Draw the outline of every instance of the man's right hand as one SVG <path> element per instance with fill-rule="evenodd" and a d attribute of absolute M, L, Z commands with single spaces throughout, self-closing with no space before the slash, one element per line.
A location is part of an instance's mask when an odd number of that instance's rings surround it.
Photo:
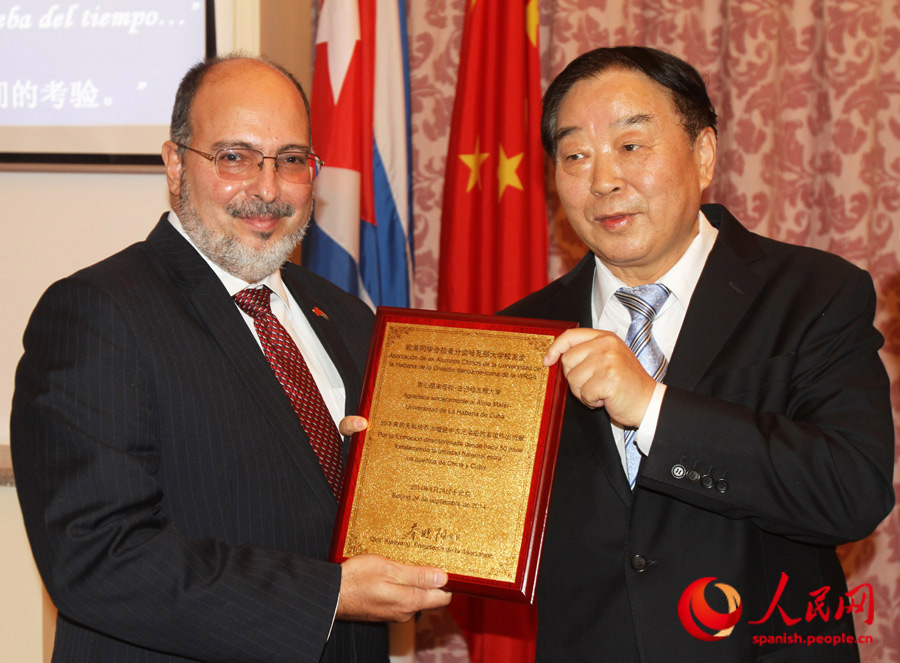
<path fill-rule="evenodd" d="M 446 606 L 450 601 L 452 594 L 441 589 L 447 582 L 447 573 L 434 567 L 404 565 L 379 555 L 366 554 L 349 558 L 342 563 L 342 577 L 336 618 L 344 620 L 406 622 L 419 611 Z"/>
<path fill-rule="evenodd" d="M 614 423 L 624 427 L 639 427 L 658 383 L 648 374 L 630 348 L 615 333 L 588 328 L 567 329 L 551 344 L 544 359 L 544 365 L 549 366 L 559 361 L 573 395 L 590 408 L 604 407 Z"/>

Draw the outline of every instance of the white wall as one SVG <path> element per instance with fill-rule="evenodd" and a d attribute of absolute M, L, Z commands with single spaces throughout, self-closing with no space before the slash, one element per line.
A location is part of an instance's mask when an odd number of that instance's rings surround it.
<path fill-rule="evenodd" d="M 33 663 L 49 660 L 49 646 L 44 641 L 44 615 L 46 608 L 40 579 L 31 557 L 14 488 L 3 485 L 0 489 L 0 566 L 3 570 L 2 576 L 3 586 L 0 603 L 0 656 L 3 660 L 12 662 Z"/>
<path fill-rule="evenodd" d="M 54 281 L 145 237 L 160 215 L 168 206 L 164 174 L 129 174 L 0 172 L 0 198 L 3 202 L 3 224 L 5 228 L 0 246 L 0 273 L 6 286 L 0 292 L 0 309 L 4 314 L 0 320 L 0 417 L 8 421 L 13 388 L 14 370 L 22 351 L 21 337 L 31 310 L 46 287 Z M 3 428 L 0 444 L 8 444 L 8 427 Z"/>

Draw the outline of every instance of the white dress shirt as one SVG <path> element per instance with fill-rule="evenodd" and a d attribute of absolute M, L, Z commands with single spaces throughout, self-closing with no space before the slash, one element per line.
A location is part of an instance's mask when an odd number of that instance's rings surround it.
<path fill-rule="evenodd" d="M 699 232 L 677 263 L 657 281 L 668 287 L 671 293 L 652 323 L 652 336 L 665 356 L 670 359 L 683 323 L 690 300 L 710 252 L 715 242 L 718 232 L 700 211 L 699 216 Z M 626 285 L 612 274 L 608 268 L 595 255 L 595 274 L 592 296 L 592 321 L 595 329 L 610 331 L 625 340 L 631 321 L 629 310 L 615 297 L 615 292 Z M 650 402 L 635 436 L 635 442 L 643 455 L 649 455 L 656 429 L 659 415 L 666 388 L 663 382 L 657 384 Z M 624 429 L 613 423 L 612 430 L 624 470 L 626 466 L 625 455 Z"/>
<path fill-rule="evenodd" d="M 222 282 L 231 296 L 248 287 L 268 286 L 273 292 L 270 303 L 273 314 L 285 328 L 294 341 L 307 364 L 336 426 L 344 416 L 346 397 L 345 388 L 340 375 L 306 317 L 283 283 L 278 270 L 258 283 L 250 284 L 226 272 L 198 249 L 198 252 L 210 266 Z M 169 211 L 168 218 L 170 222 L 196 249 L 197 247 L 185 232 L 179 219 L 174 211 Z M 242 311 L 235 303 L 254 337 L 262 350 L 262 346 L 254 325 L 253 318 Z"/>

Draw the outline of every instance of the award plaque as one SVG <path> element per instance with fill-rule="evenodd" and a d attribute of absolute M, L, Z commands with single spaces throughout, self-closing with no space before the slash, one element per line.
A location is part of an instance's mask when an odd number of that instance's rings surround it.
<path fill-rule="evenodd" d="M 368 429 L 354 436 L 330 556 L 337 563 L 357 554 L 376 553 L 406 564 L 438 566 L 449 574 L 447 590 L 532 603 L 544 531 L 567 387 L 558 363 L 546 368 L 542 359 L 553 340 L 576 323 L 501 317 L 438 313 L 431 311 L 382 307 L 378 308 L 358 413 L 368 419 Z"/>

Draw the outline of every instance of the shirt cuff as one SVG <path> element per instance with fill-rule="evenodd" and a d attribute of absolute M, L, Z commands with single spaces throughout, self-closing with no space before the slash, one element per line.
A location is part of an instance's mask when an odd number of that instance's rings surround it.
<path fill-rule="evenodd" d="M 328 635 L 326 639 L 326 644 L 330 640 L 333 630 L 339 603 L 339 593 L 335 602 L 334 611 L 332 618 L 332 623 Z"/>
<path fill-rule="evenodd" d="M 661 383 L 657 383 L 646 411 L 635 436 L 635 444 L 644 456 L 648 456 L 654 439 L 662 404 L 666 389 L 666 385 Z"/>

